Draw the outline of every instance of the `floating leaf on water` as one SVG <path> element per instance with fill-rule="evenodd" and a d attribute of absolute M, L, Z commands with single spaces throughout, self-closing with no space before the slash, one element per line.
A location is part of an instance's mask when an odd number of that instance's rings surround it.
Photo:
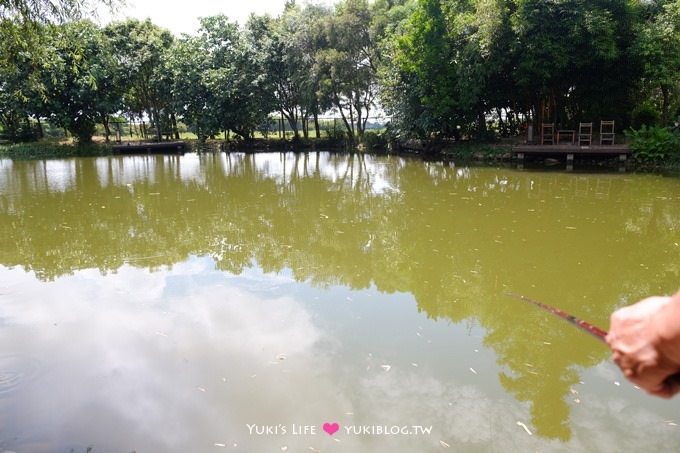
<path fill-rule="evenodd" d="M 517 425 L 522 427 L 527 433 L 527 434 L 532 435 L 532 433 L 527 426 L 523 422 L 519 421 L 517 421 Z"/>
<path fill-rule="evenodd" d="M 450 448 L 450 445 L 449 444 L 442 440 L 439 441 L 439 442 L 442 447 L 446 448 Z"/>

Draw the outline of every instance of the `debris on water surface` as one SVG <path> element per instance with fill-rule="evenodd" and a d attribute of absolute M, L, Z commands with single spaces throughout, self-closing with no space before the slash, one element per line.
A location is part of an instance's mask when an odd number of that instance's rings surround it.
<path fill-rule="evenodd" d="M 664 424 L 665 423 L 670 426 L 678 426 L 678 425 L 675 421 L 671 420 L 664 420 Z"/>
<path fill-rule="evenodd" d="M 217 447 L 226 447 L 226 444 L 222 443 L 214 443 L 214 446 Z"/>
<path fill-rule="evenodd" d="M 206 389 L 204 388 L 199 386 L 198 388 L 197 386 L 197 390 L 199 390 L 201 392 L 205 393 L 206 391 Z"/>
<path fill-rule="evenodd" d="M 391 370 L 391 366 L 389 365 L 381 365 L 381 368 L 383 368 L 383 370 L 387 372 Z"/>
<path fill-rule="evenodd" d="M 281 451 L 288 451 L 288 447 L 286 446 L 282 446 L 281 449 Z"/>
<path fill-rule="evenodd" d="M 449 444 L 442 440 L 439 441 L 439 442 L 442 447 L 446 448 L 450 448 L 450 445 Z"/>
<path fill-rule="evenodd" d="M 621 385 L 620 382 L 616 381 L 614 381 L 614 385 L 619 386 Z"/>
<path fill-rule="evenodd" d="M 527 433 L 528 435 L 532 435 L 532 433 L 527 426 L 523 422 L 519 421 L 517 421 L 517 425 L 522 427 Z"/>
<path fill-rule="evenodd" d="M 418 367 L 418 364 L 416 363 L 412 363 L 410 364 L 414 367 Z"/>
<path fill-rule="evenodd" d="M 281 353 L 276 356 L 276 357 L 277 360 L 282 361 L 287 359 L 285 358 L 287 358 L 285 354 Z"/>
<path fill-rule="evenodd" d="M 309 449 L 311 451 L 316 453 L 320 453 L 322 451 L 310 446 Z"/>
<path fill-rule="evenodd" d="M 469 369 L 473 374 L 477 375 L 478 374 L 471 366 Z"/>

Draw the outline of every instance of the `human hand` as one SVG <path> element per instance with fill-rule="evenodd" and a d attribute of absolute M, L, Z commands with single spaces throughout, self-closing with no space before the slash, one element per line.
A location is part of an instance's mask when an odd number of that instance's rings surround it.
<path fill-rule="evenodd" d="M 671 397 L 680 391 L 680 291 L 674 297 L 650 297 L 630 306 L 624 307 L 614 312 L 611 316 L 610 330 L 606 340 L 613 352 L 612 357 L 628 379 L 651 394 L 666 398 Z"/>

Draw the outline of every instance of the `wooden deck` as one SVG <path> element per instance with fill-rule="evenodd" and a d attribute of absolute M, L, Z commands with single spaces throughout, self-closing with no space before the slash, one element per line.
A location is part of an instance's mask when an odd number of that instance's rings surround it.
<path fill-rule="evenodd" d="M 534 145 L 529 144 L 513 146 L 512 151 L 512 157 L 517 159 L 518 167 L 523 167 L 525 157 L 529 156 L 558 158 L 566 157 L 567 170 L 573 169 L 573 165 L 575 158 L 602 159 L 617 157 L 621 166 L 619 170 L 624 171 L 625 163 L 631 153 L 630 146 L 621 144 L 580 146 L 573 144 L 541 145 Z"/>
<path fill-rule="evenodd" d="M 118 145 L 114 145 L 112 148 L 113 154 L 183 154 L 185 151 L 187 146 L 186 142 L 180 141 L 175 141 L 173 142 L 158 142 L 136 143 L 130 143 Z"/>

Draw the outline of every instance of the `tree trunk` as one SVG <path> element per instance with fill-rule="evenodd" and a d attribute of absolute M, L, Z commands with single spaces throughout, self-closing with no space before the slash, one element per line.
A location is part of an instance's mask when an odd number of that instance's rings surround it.
<path fill-rule="evenodd" d="M 105 143 L 109 143 L 110 139 L 109 138 L 111 134 L 111 132 L 109 122 L 109 117 L 106 113 L 101 115 L 102 119 L 102 125 L 104 126 L 105 132 Z"/>
<path fill-rule="evenodd" d="M 171 115 L 171 122 L 175 139 L 176 140 L 180 140 L 180 135 L 177 124 L 176 116 L 174 112 Z"/>
<path fill-rule="evenodd" d="M 316 133 L 316 138 L 320 138 L 320 129 L 318 113 L 316 111 L 314 114 L 315 131 Z"/>

